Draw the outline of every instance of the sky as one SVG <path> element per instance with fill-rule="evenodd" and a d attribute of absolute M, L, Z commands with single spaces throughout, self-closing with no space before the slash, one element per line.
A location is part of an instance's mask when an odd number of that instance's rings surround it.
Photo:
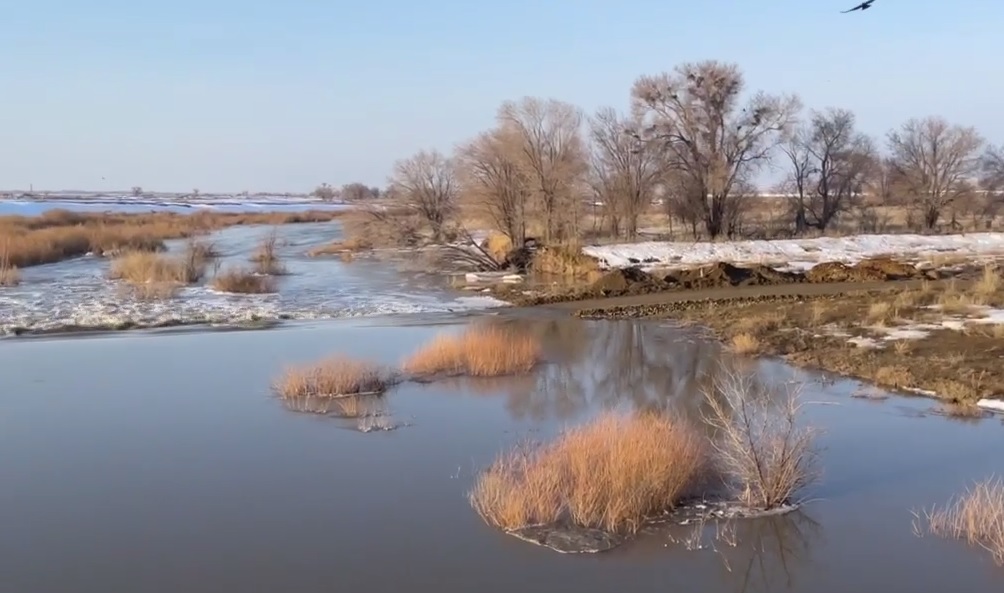
<path fill-rule="evenodd" d="M 869 11 L 839 14 L 858 0 L 500 0 L 478 2 L 470 0 L 175 0 L 160 2 L 113 0 L 0 0 L 0 188 L 117 190 L 138 186 L 151 191 L 310 191 L 320 183 L 384 185 L 394 162 L 424 148 L 446 151 L 490 126 L 501 101 L 533 96 L 571 101 L 589 112 L 608 105 L 627 110 L 631 84 L 638 76 L 668 71 L 682 62 L 714 59 L 737 63 L 745 73 L 748 90 L 798 94 L 809 108 L 842 107 L 856 112 L 860 129 L 879 138 L 911 116 L 942 115 L 954 123 L 976 126 L 991 143 L 1004 143 L 1004 117 L 999 110 L 1004 84 L 999 56 L 1004 55 L 1004 3 L 1000 0 L 877 0 Z"/>

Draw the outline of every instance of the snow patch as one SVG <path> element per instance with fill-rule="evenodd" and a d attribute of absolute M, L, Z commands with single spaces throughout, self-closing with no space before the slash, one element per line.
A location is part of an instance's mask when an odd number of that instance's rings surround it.
<path fill-rule="evenodd" d="M 620 268 L 638 265 L 649 268 L 682 267 L 706 264 L 720 261 L 749 264 L 771 262 L 787 262 L 789 268 L 806 269 L 820 262 L 831 261 L 854 263 L 872 257 L 894 255 L 927 258 L 940 254 L 972 256 L 985 255 L 1004 255 L 1004 233 L 973 233 L 962 235 L 926 236 L 920 235 L 862 235 L 839 238 L 826 237 L 811 239 L 733 241 L 711 242 L 646 242 L 584 247 L 583 253 L 598 259 L 608 268 Z"/>

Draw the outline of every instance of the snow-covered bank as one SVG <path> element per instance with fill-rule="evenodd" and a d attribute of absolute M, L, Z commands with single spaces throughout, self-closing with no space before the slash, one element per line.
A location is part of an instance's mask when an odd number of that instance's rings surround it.
<path fill-rule="evenodd" d="M 703 242 L 646 242 L 585 247 L 582 252 L 598 259 L 605 267 L 620 268 L 636 265 L 649 268 L 661 267 L 685 267 L 722 261 L 732 263 L 763 264 L 801 269 L 807 269 L 820 262 L 833 261 L 852 263 L 871 257 L 889 255 L 918 260 L 940 256 L 986 257 L 1004 254 L 1004 233 L 993 232 L 956 235 L 861 235 L 838 238 L 827 237 L 810 239 Z"/>

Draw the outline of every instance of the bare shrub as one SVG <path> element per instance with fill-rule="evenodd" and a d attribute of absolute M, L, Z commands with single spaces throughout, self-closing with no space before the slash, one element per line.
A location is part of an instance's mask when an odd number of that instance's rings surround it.
<path fill-rule="evenodd" d="M 991 477 L 974 485 L 964 494 L 941 508 L 936 507 L 916 515 L 915 530 L 918 534 L 922 533 L 926 522 L 926 531 L 936 535 L 964 540 L 970 544 L 987 550 L 998 565 L 1004 565 L 1004 480 Z"/>
<path fill-rule="evenodd" d="M 723 368 L 710 389 L 705 390 L 706 411 L 702 413 L 704 420 L 714 431 L 712 445 L 720 471 L 738 495 L 741 502 L 753 508 L 770 509 L 791 503 L 798 492 L 816 479 L 817 452 L 814 447 L 815 429 L 799 427 L 800 409 L 797 392 L 769 388 L 756 380 L 754 375 Z"/>
<path fill-rule="evenodd" d="M 479 476 L 470 495 L 471 504 L 488 524 L 508 530 L 534 525 L 561 522 L 619 532 L 636 532 L 647 518 L 674 507 L 704 467 L 705 458 L 702 440 L 693 429 L 678 419 L 655 413 L 628 415 L 607 413 L 588 424 L 565 431 L 555 442 L 537 447 L 522 446 L 503 454 Z"/>
<path fill-rule="evenodd" d="M 286 273 L 286 268 L 281 262 L 278 252 L 279 239 L 277 233 L 273 231 L 261 241 L 251 257 L 251 261 L 255 264 L 255 271 L 262 275 L 281 275 Z"/>
<path fill-rule="evenodd" d="M 234 268 L 218 273 L 213 279 L 211 288 L 223 292 L 242 294 L 257 294 L 272 293 L 277 291 L 277 284 L 273 276 L 262 275 L 250 270 L 239 268 Z"/>
<path fill-rule="evenodd" d="M 469 328 L 460 334 L 445 334 L 436 337 L 404 362 L 403 371 L 421 378 L 436 375 L 456 375 L 463 374 L 480 377 L 490 377 L 527 373 L 539 362 L 541 355 L 540 343 L 531 335 L 494 325 L 480 325 Z"/>
<path fill-rule="evenodd" d="M 381 393 L 387 388 L 387 383 L 379 367 L 370 363 L 339 355 L 335 355 L 314 363 L 287 367 L 273 385 L 274 391 L 282 398 L 333 397 Z"/>

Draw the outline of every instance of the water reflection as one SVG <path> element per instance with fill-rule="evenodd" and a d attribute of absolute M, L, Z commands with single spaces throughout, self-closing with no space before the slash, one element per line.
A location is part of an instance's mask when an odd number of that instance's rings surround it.
<path fill-rule="evenodd" d="M 674 410 L 685 415 L 699 414 L 704 390 L 708 389 L 721 365 L 735 366 L 736 361 L 714 341 L 705 339 L 696 332 L 658 324 L 629 321 L 584 321 L 573 319 L 502 319 L 487 322 L 507 325 L 507 329 L 531 333 L 541 341 L 546 362 L 531 375 L 488 379 L 472 378 L 457 378 L 435 384 L 440 387 L 476 395 L 501 394 L 506 398 L 506 409 L 515 419 L 540 421 L 549 420 L 568 421 L 592 410 L 624 408 L 643 410 Z"/>
<path fill-rule="evenodd" d="M 730 576 L 726 579 L 728 590 L 740 593 L 755 593 L 797 589 L 796 576 L 811 563 L 811 549 L 822 538 L 822 525 L 800 510 L 792 513 L 735 524 L 734 541 L 725 541 L 732 536 L 717 537 L 715 548 L 720 554 Z"/>

